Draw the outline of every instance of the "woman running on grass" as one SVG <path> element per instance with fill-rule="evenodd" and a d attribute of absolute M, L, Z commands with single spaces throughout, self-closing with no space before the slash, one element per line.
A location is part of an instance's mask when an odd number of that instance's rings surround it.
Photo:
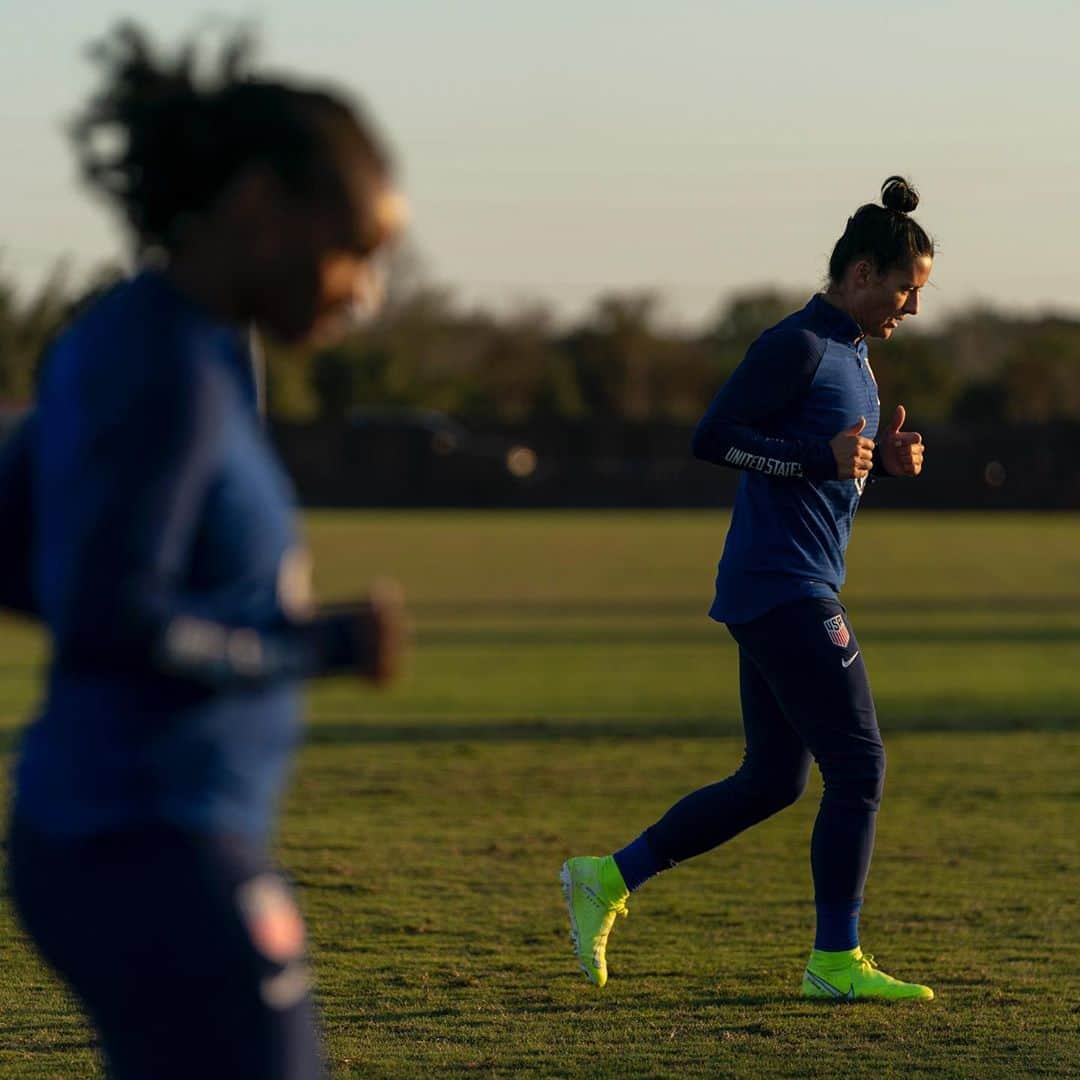
<path fill-rule="evenodd" d="M 4 587 L 3 601 L 41 618 L 52 636 L 53 653 L 43 710 L 26 734 L 18 761 L 9 850 L 12 894 L 24 925 L 43 956 L 74 989 L 99 1033 L 110 1074 L 122 1078 L 309 1078 L 324 1074 L 305 973 L 304 923 L 267 851 L 280 790 L 300 732 L 299 679 L 329 672 L 350 672 L 380 683 L 392 675 L 400 648 L 400 617 L 395 599 L 379 597 L 328 613 L 312 610 L 307 556 L 299 545 L 294 495 L 259 422 L 246 329 L 253 322 L 286 343 L 336 336 L 348 309 L 369 298 L 373 258 L 401 228 L 403 209 L 385 154 L 353 107 L 324 90 L 248 76 L 243 39 L 230 43 L 216 73 L 205 77 L 198 51 L 185 47 L 172 61 L 157 58 L 137 30 L 127 26 L 98 49 L 106 79 L 75 132 L 84 175 L 124 213 L 140 251 L 154 263 L 98 300 L 63 334 L 48 356 L 35 414 L 4 457 L 1 505 L 15 522 L 33 521 L 26 538 L 28 579 Z"/>
<path fill-rule="evenodd" d="M 917 192 L 901 177 L 890 177 L 882 187 L 882 205 L 864 204 L 850 219 L 831 256 L 827 290 L 759 337 L 712 402 L 693 435 L 693 453 L 704 461 L 744 470 L 719 569 L 710 617 L 726 625 L 737 643 L 746 756 L 733 776 L 688 795 L 630 844 L 606 857 L 572 857 L 561 873 L 577 956 L 587 976 L 600 987 L 607 981 L 606 943 L 616 915 L 627 913 L 627 897 L 651 877 L 723 843 L 799 799 L 813 758 L 823 773 L 824 794 L 810 844 L 818 928 L 801 989 L 809 998 L 931 999 L 929 987 L 899 981 L 882 972 L 859 946 L 858 923 L 883 785 L 885 758 L 863 657 L 838 595 L 845 577 L 844 556 L 855 513 L 869 475 L 916 476 L 922 470 L 922 437 L 902 430 L 906 411 L 899 405 L 884 437 L 876 443 L 880 404 L 867 353 L 867 338 L 887 339 L 905 317 L 919 313 L 921 291 L 930 276 L 934 249 L 931 239 L 908 214 L 918 206 Z"/>

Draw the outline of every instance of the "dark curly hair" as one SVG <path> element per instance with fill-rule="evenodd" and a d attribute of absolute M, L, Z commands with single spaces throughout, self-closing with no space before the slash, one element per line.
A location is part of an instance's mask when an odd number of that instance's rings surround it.
<path fill-rule="evenodd" d="M 250 33 L 240 28 L 225 37 L 217 57 L 207 57 L 194 37 L 183 44 L 171 58 L 157 55 L 140 27 L 126 21 L 90 49 L 90 56 L 104 68 L 104 83 L 71 128 L 83 178 L 119 209 L 133 231 L 138 248 L 173 248 L 186 221 L 209 208 L 228 183 L 247 166 L 262 164 L 272 169 L 291 193 L 314 200 L 344 198 L 346 170 L 360 167 L 375 183 L 390 176 L 390 161 L 357 106 L 326 90 L 255 77 L 249 71 L 254 42 Z"/>

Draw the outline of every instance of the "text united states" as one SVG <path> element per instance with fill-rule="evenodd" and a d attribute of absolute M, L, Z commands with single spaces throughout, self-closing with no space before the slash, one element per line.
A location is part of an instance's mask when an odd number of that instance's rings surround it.
<path fill-rule="evenodd" d="M 794 478 L 800 478 L 804 475 L 801 463 L 792 461 L 784 461 L 757 455 L 732 447 L 725 454 L 725 462 L 735 467 L 758 471 L 771 476 Z"/>

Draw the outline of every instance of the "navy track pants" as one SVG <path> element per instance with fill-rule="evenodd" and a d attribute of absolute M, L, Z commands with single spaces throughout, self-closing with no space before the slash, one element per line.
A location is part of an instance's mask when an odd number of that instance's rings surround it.
<path fill-rule="evenodd" d="M 816 760 L 823 776 L 824 792 L 811 843 L 811 861 L 817 902 L 842 903 L 861 898 L 872 855 L 877 812 L 883 791 L 885 756 L 863 657 L 842 605 L 829 599 L 805 599 L 786 604 L 750 622 L 727 627 L 739 646 L 740 688 L 746 743 L 743 763 L 732 776 L 687 795 L 647 831 L 649 845 L 658 860 L 674 865 L 711 849 L 796 801 L 805 789 L 811 760 Z"/>

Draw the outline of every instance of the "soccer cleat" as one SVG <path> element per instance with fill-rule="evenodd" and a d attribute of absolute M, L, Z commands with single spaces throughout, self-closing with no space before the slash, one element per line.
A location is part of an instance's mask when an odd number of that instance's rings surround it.
<path fill-rule="evenodd" d="M 629 894 L 618 868 L 611 856 L 601 857 L 572 857 L 562 865 L 560 880 L 570 916 L 572 943 L 582 969 L 594 985 L 603 987 L 607 980 L 606 949 L 607 941 L 617 915 L 628 915 L 627 899 Z"/>
<path fill-rule="evenodd" d="M 863 953 L 859 947 L 849 953 L 823 953 L 814 949 L 802 980 L 802 992 L 805 997 L 841 1001 L 873 1000 L 882 1001 L 913 1000 L 931 1000 L 934 996 L 933 989 L 919 984 L 903 982 L 885 973 L 878 968 L 872 955 Z"/>

